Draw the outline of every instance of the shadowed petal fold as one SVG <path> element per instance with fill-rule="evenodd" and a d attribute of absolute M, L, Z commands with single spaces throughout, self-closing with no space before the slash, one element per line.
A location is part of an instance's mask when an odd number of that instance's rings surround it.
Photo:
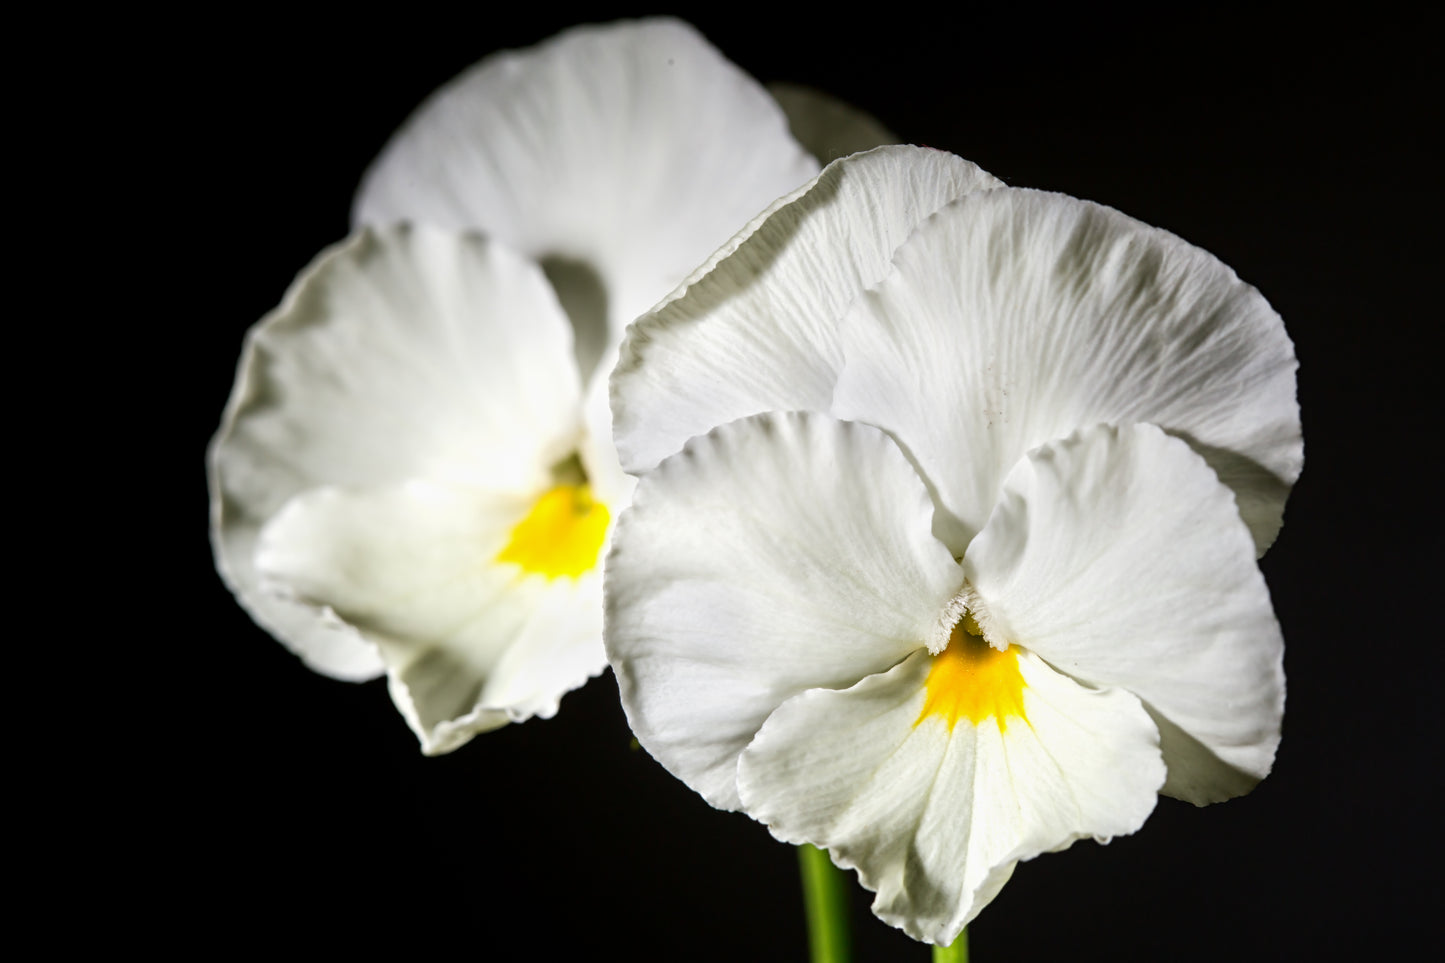
<path fill-rule="evenodd" d="M 881 146 L 900 143 L 900 139 L 871 115 L 826 93 L 804 85 L 776 82 L 767 84 L 767 89 L 786 114 L 792 135 L 817 159 L 825 165 L 839 158 Z"/>

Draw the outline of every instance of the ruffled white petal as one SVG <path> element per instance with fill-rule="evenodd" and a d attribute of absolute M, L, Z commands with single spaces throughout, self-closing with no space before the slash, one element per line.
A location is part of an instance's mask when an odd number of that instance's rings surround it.
<path fill-rule="evenodd" d="M 825 165 L 839 158 L 885 145 L 900 143 L 899 138 L 868 113 L 814 88 L 796 84 L 776 82 L 767 84 L 767 89 L 785 112 L 792 136 L 821 163 Z"/>
<path fill-rule="evenodd" d="M 1138 696 L 1161 720 L 1170 794 L 1201 804 L 1240 794 L 1269 772 L 1278 742 L 1284 698 L 1283 643 L 1248 532 L 1237 517 L 1230 492 L 1188 445 L 1147 424 L 1124 427 L 1096 426 L 1032 452 L 1007 477 L 999 506 L 966 553 L 963 568 L 982 606 L 973 614 L 992 642 L 1022 644 L 1061 671 L 1089 685 L 1122 687 Z"/>
<path fill-rule="evenodd" d="M 912 147 L 887 147 L 834 162 L 812 183 L 774 205 L 715 254 L 673 297 L 642 317 L 629 330 L 611 384 L 617 448 L 626 472 L 646 472 L 692 437 L 737 418 L 769 410 L 827 410 L 843 357 L 837 324 L 849 302 L 887 273 L 894 252 L 920 221 L 952 199 L 1000 183 L 975 165 L 947 153 Z"/>
<path fill-rule="evenodd" d="M 874 913 L 918 939 L 948 945 L 1001 888 L 1017 862 L 1091 836 L 1103 840 L 1137 830 L 1152 810 L 1164 775 L 1154 726 L 1136 698 L 1119 690 L 1090 690 L 1062 676 L 1031 655 L 1019 659 L 1027 723 L 1017 717 L 1002 728 L 993 717 L 974 724 L 962 719 L 951 731 L 940 716 L 920 718 L 931 657 L 923 650 L 886 673 L 870 677 L 845 691 L 811 690 L 791 699 L 771 715 L 739 761 L 738 783 L 744 807 L 783 841 L 827 847 L 838 865 L 857 868 L 863 886 L 875 891 Z"/>
<path fill-rule="evenodd" d="M 428 99 L 398 132 L 363 180 L 353 213 L 356 224 L 381 224 L 404 220 L 482 230 L 544 264 L 550 264 L 603 299 L 613 344 L 627 323 L 663 296 L 760 209 L 815 175 L 818 166 L 789 135 L 783 113 L 763 89 L 685 24 L 668 18 L 574 28 L 528 50 L 498 54 L 474 66 Z"/>
<path fill-rule="evenodd" d="M 600 573 L 595 570 L 575 579 L 524 573 L 515 565 L 497 561 L 513 527 L 529 512 L 532 499 L 471 488 L 418 482 L 357 492 L 324 487 L 292 500 L 262 531 L 256 564 L 264 582 L 313 605 L 324 606 L 363 633 L 383 654 L 395 699 L 430 755 L 454 749 L 478 732 L 537 715 L 552 716 L 561 696 L 603 669 Z"/>
<path fill-rule="evenodd" d="M 1004 475 L 1028 449 L 1094 423 L 1152 422 L 1191 442 L 1237 493 L 1261 553 L 1279 528 L 1285 497 L 1303 462 L 1292 347 L 1279 318 L 1259 293 L 1208 253 L 1110 209 L 1061 195 L 1006 189 L 973 194 L 938 212 L 897 251 L 895 271 L 854 304 L 844 325 L 847 363 L 837 385 L 831 413 L 884 427 L 914 457 L 941 504 L 939 535 L 959 554 L 993 510 Z"/>
<path fill-rule="evenodd" d="M 299 277 L 278 310 L 254 327 L 247 339 L 231 400 L 209 456 L 214 544 L 219 570 L 252 616 L 319 671 L 347 679 L 377 675 L 382 662 L 369 642 L 330 613 L 262 590 L 254 564 L 257 534 L 265 523 L 297 495 L 318 487 L 378 488 L 418 478 L 530 495 L 549 480 L 549 467 L 575 450 L 581 437 L 580 390 L 567 323 L 545 279 L 533 265 L 481 238 L 402 228 L 376 233 L 364 231 L 324 254 Z"/>
<path fill-rule="evenodd" d="M 736 808 L 735 759 L 778 704 L 807 688 L 849 686 L 865 675 L 889 668 L 938 632 L 937 617 L 961 585 L 961 571 L 930 533 L 932 506 L 913 470 L 885 434 L 865 426 L 794 413 L 764 415 L 727 425 L 697 439 L 639 482 L 633 506 L 618 523 L 613 550 L 606 563 L 607 647 L 632 729 L 652 756 L 718 808 Z"/>

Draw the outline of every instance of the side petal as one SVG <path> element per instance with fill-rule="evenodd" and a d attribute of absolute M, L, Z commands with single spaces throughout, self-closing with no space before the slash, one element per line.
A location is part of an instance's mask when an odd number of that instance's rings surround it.
<path fill-rule="evenodd" d="M 281 507 L 302 492 L 327 485 L 362 488 L 391 485 L 415 476 L 529 494 L 547 481 L 549 467 L 575 450 L 581 433 L 580 392 L 567 323 L 547 283 L 536 267 L 485 239 L 400 228 L 381 232 L 364 231 L 323 254 L 298 278 L 278 309 L 248 333 L 233 393 L 209 454 L 213 545 L 219 570 L 243 606 L 264 626 L 319 671 L 346 679 L 378 675 L 382 664 L 370 644 L 329 613 L 262 592 L 253 559 L 258 531 Z"/>
<path fill-rule="evenodd" d="M 691 437 L 738 418 L 770 410 L 827 410 L 844 356 L 837 326 L 847 304 L 886 274 L 895 250 L 920 221 L 946 203 L 972 191 L 999 184 L 975 165 L 947 153 L 912 147 L 886 147 L 834 162 L 816 179 L 754 220 L 669 298 L 630 327 L 612 381 L 612 406 L 618 450 L 624 470 L 637 475 L 650 469 Z"/>
<path fill-rule="evenodd" d="M 881 919 L 928 943 L 949 944 L 998 892 L 1018 862 L 1092 836 L 1102 841 L 1138 830 L 1152 810 L 1164 775 L 1155 728 L 1136 698 L 1120 690 L 1090 690 L 1055 672 L 1035 656 L 1020 657 L 1025 718 L 1003 726 L 994 718 L 948 725 L 941 716 L 925 716 L 925 683 L 934 657 L 920 651 L 886 673 L 869 677 L 846 691 L 811 690 L 789 700 L 770 716 L 739 761 L 738 784 L 746 812 L 767 824 L 778 839 L 828 848 L 837 865 L 858 870 L 861 883 L 878 894 L 872 908 Z"/>
<path fill-rule="evenodd" d="M 606 661 L 601 646 L 601 579 L 596 569 L 576 578 L 549 578 L 498 560 L 515 525 L 528 513 L 529 500 L 514 496 L 415 481 L 403 485 L 362 491 L 321 488 L 292 500 L 262 531 L 256 565 L 264 581 L 275 590 L 333 612 L 372 642 L 384 658 L 394 698 L 429 755 L 453 750 L 477 733 L 536 715 L 552 716 L 561 696 L 601 671 Z"/>
<path fill-rule="evenodd" d="M 899 138 L 869 114 L 814 88 L 796 84 L 776 82 L 767 84 L 767 89 L 787 116 L 791 134 L 824 166 L 839 158 L 885 145 L 901 143 Z"/>
<path fill-rule="evenodd" d="M 958 565 L 930 533 L 932 508 L 922 484 L 888 437 L 872 428 L 788 412 L 764 415 L 727 425 L 695 440 L 639 482 L 632 507 L 619 522 L 606 571 L 607 647 L 632 729 L 652 756 L 716 807 L 737 808 L 735 761 L 764 720 L 781 702 L 808 688 L 846 686 L 895 664 L 938 632 L 936 618 L 962 583 Z"/>
<path fill-rule="evenodd" d="M 817 173 L 817 165 L 788 133 L 783 113 L 762 88 L 684 23 L 668 18 L 573 28 L 535 47 L 488 57 L 433 94 L 393 137 L 364 179 L 354 205 L 355 224 L 382 224 L 405 220 L 481 230 L 544 264 L 558 265 L 568 277 L 593 272 L 614 342 L 629 321 L 661 298 L 751 216 Z"/>
<path fill-rule="evenodd" d="M 999 505 L 964 557 L 964 567 L 978 602 L 974 615 L 991 642 L 1023 645 L 1069 676 L 1091 685 L 1120 687 L 1136 694 L 1159 720 L 1169 777 L 1164 792 L 1201 804 L 1241 794 L 1269 772 L 1279 739 L 1284 696 L 1283 641 L 1247 530 L 1239 521 L 1230 492 L 1190 447 L 1149 424 L 1124 427 L 1096 426 L 1031 452 L 1008 476 Z"/>
<path fill-rule="evenodd" d="M 1280 319 L 1259 293 L 1211 255 L 1172 236 L 1102 206 L 1059 195 L 1014 188 L 973 194 L 938 212 L 897 251 L 896 271 L 855 302 L 844 326 L 847 363 L 838 382 L 831 413 L 884 427 L 915 459 L 942 505 L 940 535 L 960 554 L 996 504 L 1003 477 L 1026 451 L 1092 424 L 1150 422 L 1189 441 L 1234 489 L 1261 554 L 1279 528 L 1286 496 L 1302 465 L 1302 447 L 1295 387 L 1296 357 Z"/>

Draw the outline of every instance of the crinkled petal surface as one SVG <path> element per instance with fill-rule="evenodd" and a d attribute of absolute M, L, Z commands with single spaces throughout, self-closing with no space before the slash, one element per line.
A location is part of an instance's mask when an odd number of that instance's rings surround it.
<path fill-rule="evenodd" d="M 670 771 L 719 808 L 737 808 L 736 760 L 766 718 L 784 701 L 807 689 L 845 687 L 896 664 L 938 631 L 936 619 L 963 582 L 958 564 L 930 533 L 932 506 L 920 481 L 891 440 L 876 429 L 803 413 L 766 414 L 729 424 L 695 440 L 640 480 L 632 506 L 619 522 L 606 568 L 607 645 L 630 723 L 640 742 Z"/>
<path fill-rule="evenodd" d="M 430 755 L 454 749 L 478 732 L 537 715 L 554 715 L 560 696 L 599 672 L 606 661 L 601 645 L 601 577 L 596 567 L 577 578 L 551 578 L 498 559 L 513 529 L 531 507 L 532 499 L 469 488 L 417 482 L 355 493 L 327 487 L 295 498 L 262 530 L 256 564 L 262 576 L 305 601 L 327 607 L 374 642 L 384 657 L 394 698 Z"/>
<path fill-rule="evenodd" d="M 791 196 L 782 199 L 729 242 L 680 289 L 629 328 L 612 381 L 612 402 L 618 451 L 624 470 L 636 474 L 647 471 L 693 436 L 740 417 L 772 410 L 827 410 L 844 356 L 837 325 L 851 300 L 886 275 L 895 250 L 923 219 L 951 200 L 1000 183 L 973 164 L 943 152 L 911 147 L 885 147 L 834 162 L 815 180 Z"/>
<path fill-rule="evenodd" d="M 1059 670 L 1088 685 L 1123 688 L 1139 697 L 1160 720 L 1169 779 L 1164 792 L 1201 804 L 1239 795 L 1269 772 L 1279 739 L 1284 697 L 1283 642 L 1248 533 L 1239 520 L 1229 491 L 1190 446 L 1150 424 L 1124 427 L 1096 426 L 1031 452 L 1007 477 L 999 506 L 968 550 L 963 562 L 972 590 L 982 602 L 974 616 L 991 642 L 1021 644 Z"/>
<path fill-rule="evenodd" d="M 662 297 L 743 224 L 779 196 L 797 188 L 818 172 L 817 164 L 789 134 L 783 112 L 761 87 L 685 24 L 668 18 L 573 28 L 531 49 L 499 54 L 480 62 L 429 98 L 403 126 L 366 175 L 355 204 L 354 221 L 374 225 L 406 220 L 486 232 L 570 279 L 569 289 L 591 289 L 589 299 L 601 298 L 613 344 L 627 323 Z"/>
<path fill-rule="evenodd" d="M 784 841 L 827 847 L 838 865 L 857 868 L 863 885 L 878 893 L 872 908 L 880 918 L 927 942 L 950 944 L 1006 882 L 1016 862 L 1091 836 L 1103 840 L 1138 829 L 1153 809 L 1164 774 L 1154 724 L 1135 698 L 1122 690 L 1084 688 L 1028 654 L 1019 659 L 1026 719 L 1000 726 L 995 718 L 949 726 L 939 715 L 923 716 L 925 684 L 933 657 L 921 649 L 899 665 L 843 691 L 809 690 L 788 701 L 772 714 L 740 758 L 738 780 L 743 806 Z"/>
<path fill-rule="evenodd" d="M 580 390 L 567 322 L 543 276 L 533 265 L 485 240 L 429 230 L 400 228 L 379 232 L 364 231 L 320 256 L 298 279 L 279 308 L 248 334 L 232 396 L 209 455 L 213 545 L 221 574 L 253 617 L 319 671 L 347 679 L 378 675 L 384 666 L 373 644 L 329 611 L 263 588 L 253 562 L 260 528 L 295 497 L 316 488 L 378 489 L 416 479 L 475 486 L 503 494 L 532 497 L 549 482 L 549 467 L 575 450 L 581 433 Z"/>
<path fill-rule="evenodd" d="M 941 505 L 938 533 L 959 555 L 995 506 L 1003 477 L 1027 450 L 1092 424 L 1150 422 L 1191 442 L 1233 490 L 1261 553 L 1273 539 L 1302 459 L 1293 349 L 1280 319 L 1259 293 L 1209 253 L 1102 206 L 1059 195 L 1014 188 L 972 194 L 939 211 L 897 250 L 894 272 L 855 302 L 844 324 L 846 364 L 836 386 L 831 413 L 886 428 L 915 460 Z"/>

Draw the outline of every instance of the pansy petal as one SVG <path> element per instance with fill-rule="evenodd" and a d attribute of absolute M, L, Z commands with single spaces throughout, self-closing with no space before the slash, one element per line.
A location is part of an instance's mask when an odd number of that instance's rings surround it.
<path fill-rule="evenodd" d="M 545 265 L 556 265 L 571 279 L 593 273 L 614 340 L 630 320 L 668 292 L 750 217 L 818 172 L 816 162 L 790 137 L 782 111 L 761 87 L 685 24 L 668 18 L 573 28 L 531 49 L 497 54 L 478 63 L 425 101 L 384 150 L 362 183 L 353 212 L 356 224 L 380 224 L 408 220 L 484 231 Z"/>
<path fill-rule="evenodd" d="M 958 565 L 930 534 L 932 508 L 923 486 L 891 440 L 873 428 L 805 414 L 774 413 L 734 422 L 695 440 L 640 481 L 632 507 L 620 520 L 606 570 L 607 646 L 632 728 L 646 749 L 673 773 L 719 808 L 736 808 L 735 759 L 778 704 L 807 688 L 844 686 L 893 665 L 938 632 L 937 617 L 963 582 Z"/>
<path fill-rule="evenodd" d="M 586 429 L 579 453 L 596 496 L 618 513 L 630 503 L 636 479 L 622 471 L 619 464 L 613 436 L 609 394 L 607 379 L 594 379 L 588 387 L 584 403 L 583 416 Z M 615 345 L 601 360 L 607 371 L 615 364 L 617 354 Z"/>
<path fill-rule="evenodd" d="M 1137 830 L 1152 811 L 1164 773 L 1154 726 L 1136 698 L 1123 691 L 1088 689 L 1051 670 L 1043 661 L 1026 654 L 1019 658 L 1025 718 L 948 721 L 925 711 L 925 687 L 934 657 L 922 650 L 884 674 L 870 676 L 846 691 L 810 690 L 788 701 L 770 716 L 739 761 L 738 783 L 745 809 L 784 841 L 826 847 L 840 866 L 857 868 L 863 886 L 876 892 L 874 913 L 918 939 L 947 945 L 999 890 L 1017 862 L 1091 836 L 1103 840 Z"/>
<path fill-rule="evenodd" d="M 514 495 L 416 481 L 402 485 L 361 491 L 321 488 L 292 500 L 263 530 L 256 561 L 263 578 L 277 590 L 332 611 L 370 639 L 383 654 L 395 699 L 430 755 L 455 749 L 476 733 L 535 715 L 552 716 L 561 696 L 602 670 L 600 574 L 594 569 L 577 579 L 528 574 L 499 558 L 515 525 L 527 514 L 531 501 Z"/>
<path fill-rule="evenodd" d="M 1303 463 L 1292 346 L 1280 319 L 1260 294 L 1207 252 L 1102 206 L 1059 195 L 1015 189 L 975 193 L 939 211 L 898 250 L 895 272 L 855 302 L 844 324 L 847 362 L 835 391 L 832 414 L 884 427 L 902 443 L 935 491 L 942 507 L 939 534 L 960 554 L 992 510 L 1004 475 L 1030 448 L 1093 424 L 1151 422 L 1189 441 L 1235 490 L 1260 552 L 1274 539 L 1286 496 Z"/>
<path fill-rule="evenodd" d="M 262 592 L 253 559 L 259 528 L 297 494 L 325 485 L 370 489 L 420 477 L 530 494 L 547 481 L 549 467 L 575 450 L 581 432 L 580 391 L 566 319 L 537 267 L 481 238 L 400 228 L 381 232 L 363 232 L 323 254 L 298 279 L 279 308 L 248 334 L 233 394 L 209 455 L 213 540 L 219 570 L 253 617 L 320 671 L 347 679 L 376 675 L 382 666 L 371 645 L 328 613 Z"/>
<path fill-rule="evenodd" d="M 648 470 L 692 437 L 736 418 L 771 410 L 826 410 L 844 357 L 836 325 L 850 301 L 886 274 L 895 249 L 923 218 L 955 198 L 999 183 L 977 166 L 947 153 L 912 147 L 886 147 L 834 162 L 812 183 L 774 205 L 715 254 L 673 297 L 642 317 L 629 329 L 612 382 L 612 405 L 618 449 L 624 470 L 637 474 Z"/>
<path fill-rule="evenodd" d="M 1248 533 L 1237 517 L 1230 492 L 1190 447 L 1149 424 L 1124 427 L 1097 426 L 1031 452 L 1008 476 L 998 508 L 968 549 L 963 563 L 978 604 L 974 616 L 991 642 L 1020 644 L 1082 683 L 1128 689 L 1161 719 L 1165 760 L 1171 770 L 1165 792 L 1202 804 L 1240 794 L 1269 772 L 1279 738 L 1284 696 L 1282 639 Z"/>
<path fill-rule="evenodd" d="M 767 84 L 767 89 L 786 114 L 792 135 L 821 163 L 826 165 L 839 158 L 885 145 L 900 143 L 899 139 L 870 114 L 814 88 L 792 83 L 775 82 Z"/>

